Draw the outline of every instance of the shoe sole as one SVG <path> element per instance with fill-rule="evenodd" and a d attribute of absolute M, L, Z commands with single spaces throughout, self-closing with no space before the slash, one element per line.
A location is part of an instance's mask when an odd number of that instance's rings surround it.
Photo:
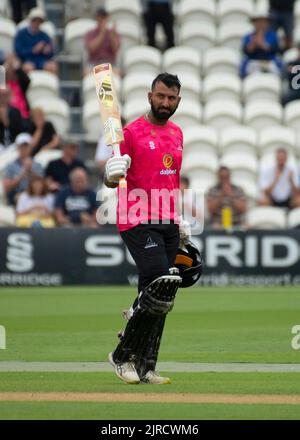
<path fill-rule="evenodd" d="M 139 384 L 140 382 L 140 380 L 135 380 L 129 381 L 127 380 L 119 374 L 117 370 L 117 366 L 113 360 L 112 353 L 109 353 L 108 358 L 109 362 L 113 367 L 115 369 L 115 373 L 119 379 L 128 384 Z"/>

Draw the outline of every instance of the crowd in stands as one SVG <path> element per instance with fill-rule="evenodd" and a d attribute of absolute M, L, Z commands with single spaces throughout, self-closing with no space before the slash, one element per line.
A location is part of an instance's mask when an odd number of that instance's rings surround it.
<path fill-rule="evenodd" d="M 32 71 L 40 70 L 59 75 L 55 43 L 41 27 L 47 18 L 44 10 L 33 0 L 21 1 L 11 0 L 11 17 L 17 24 L 27 18 L 26 25 L 18 29 L 14 38 L 13 53 L 6 53 L 3 59 L 6 75 L 6 90 L 2 89 L 0 95 L 0 162 L 2 152 L 17 148 L 17 157 L 5 166 L 2 183 L 7 203 L 16 209 L 16 225 L 21 227 L 40 226 L 46 227 L 61 226 L 74 226 L 99 227 L 96 220 L 97 202 L 95 188 L 91 187 L 87 166 L 79 156 L 78 144 L 69 139 L 63 139 L 53 123 L 48 119 L 43 109 L 29 104 L 27 92 L 31 81 L 30 76 Z M 250 17 L 254 29 L 241 39 L 241 60 L 239 75 L 243 79 L 258 72 L 277 74 L 287 85 L 281 98 L 283 105 L 300 98 L 300 87 L 295 87 L 299 73 L 300 57 L 300 42 L 294 40 L 293 25 L 295 0 L 269 0 L 269 13 L 258 11 Z M 91 73 L 94 65 L 104 62 L 111 62 L 116 75 L 122 77 L 123 73 L 119 59 L 122 37 L 116 24 L 105 7 L 105 2 L 99 0 L 97 9 L 93 11 L 94 1 L 66 0 L 65 23 L 84 17 L 95 19 L 95 27 L 87 32 L 84 37 L 85 53 L 83 71 L 83 76 Z M 262 168 L 257 182 L 260 194 L 257 205 L 281 207 L 287 210 L 300 207 L 300 169 L 288 161 L 288 151 L 280 145 L 274 153 L 275 164 Z M 242 188 L 232 183 L 230 167 L 221 164 L 216 175 L 217 183 L 208 190 L 206 200 L 208 226 L 217 229 L 228 227 L 246 227 L 245 214 L 248 208 L 246 195 Z M 140 0 L 145 29 L 145 41 L 150 46 L 165 50 L 175 47 L 176 38 L 173 0 Z M 105 144 L 104 139 L 100 137 L 95 153 L 95 159 L 99 172 L 99 183 L 102 179 L 106 161 L 113 152 Z M 61 157 L 51 161 L 44 168 L 36 159 L 37 155 L 52 150 L 61 150 Z M 156 40 L 158 23 L 165 34 L 165 45 L 163 49 Z M 294 58 L 284 62 L 284 52 L 297 47 Z M 189 189 L 190 183 L 188 176 L 182 176 L 181 189 Z M 191 206 L 190 211 L 191 217 L 193 210 Z"/>

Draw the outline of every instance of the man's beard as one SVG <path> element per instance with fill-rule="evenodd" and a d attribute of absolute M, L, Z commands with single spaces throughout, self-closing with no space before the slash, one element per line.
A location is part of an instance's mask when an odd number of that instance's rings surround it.
<path fill-rule="evenodd" d="M 154 117 L 159 120 L 165 121 L 169 119 L 175 112 L 177 109 L 177 107 L 172 111 L 156 110 L 154 107 L 152 101 L 151 104 L 151 111 Z"/>

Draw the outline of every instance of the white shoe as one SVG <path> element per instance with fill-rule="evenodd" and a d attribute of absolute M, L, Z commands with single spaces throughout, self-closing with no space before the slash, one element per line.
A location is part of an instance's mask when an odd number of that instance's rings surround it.
<path fill-rule="evenodd" d="M 170 378 L 161 376 L 160 375 L 159 373 L 149 370 L 141 380 L 141 382 L 151 384 L 157 385 L 166 384 L 170 384 L 171 382 Z"/>
<path fill-rule="evenodd" d="M 129 384 L 137 384 L 141 381 L 137 373 L 134 365 L 132 362 L 120 363 L 118 364 L 114 362 L 113 358 L 113 354 L 111 351 L 108 356 L 109 361 L 111 365 L 115 368 L 115 372 L 118 377 L 125 382 Z"/>

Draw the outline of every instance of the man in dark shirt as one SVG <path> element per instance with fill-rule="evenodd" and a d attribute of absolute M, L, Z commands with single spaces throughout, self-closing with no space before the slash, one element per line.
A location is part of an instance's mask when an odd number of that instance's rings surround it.
<path fill-rule="evenodd" d="M 77 158 L 78 152 L 78 145 L 72 142 L 65 142 L 63 145 L 63 154 L 61 158 L 50 162 L 47 167 L 45 173 L 47 180 L 48 187 L 52 191 L 57 191 L 64 185 L 69 184 L 69 175 L 72 170 L 79 167 L 85 169 L 85 165 L 81 160 Z"/>
<path fill-rule="evenodd" d="M 283 29 L 285 36 L 285 49 L 293 48 L 293 42 L 294 20 L 294 8 L 295 0 L 269 0 L 270 12 L 271 23 L 273 30 L 277 32 L 278 29 Z"/>
<path fill-rule="evenodd" d="M 56 196 L 55 207 L 55 215 L 58 226 L 68 226 L 72 225 L 76 226 L 97 227 L 96 212 L 98 205 L 96 199 L 96 193 L 91 189 L 89 187 L 88 179 L 86 171 L 81 168 L 75 168 L 70 174 L 70 184 L 61 189 Z"/>

